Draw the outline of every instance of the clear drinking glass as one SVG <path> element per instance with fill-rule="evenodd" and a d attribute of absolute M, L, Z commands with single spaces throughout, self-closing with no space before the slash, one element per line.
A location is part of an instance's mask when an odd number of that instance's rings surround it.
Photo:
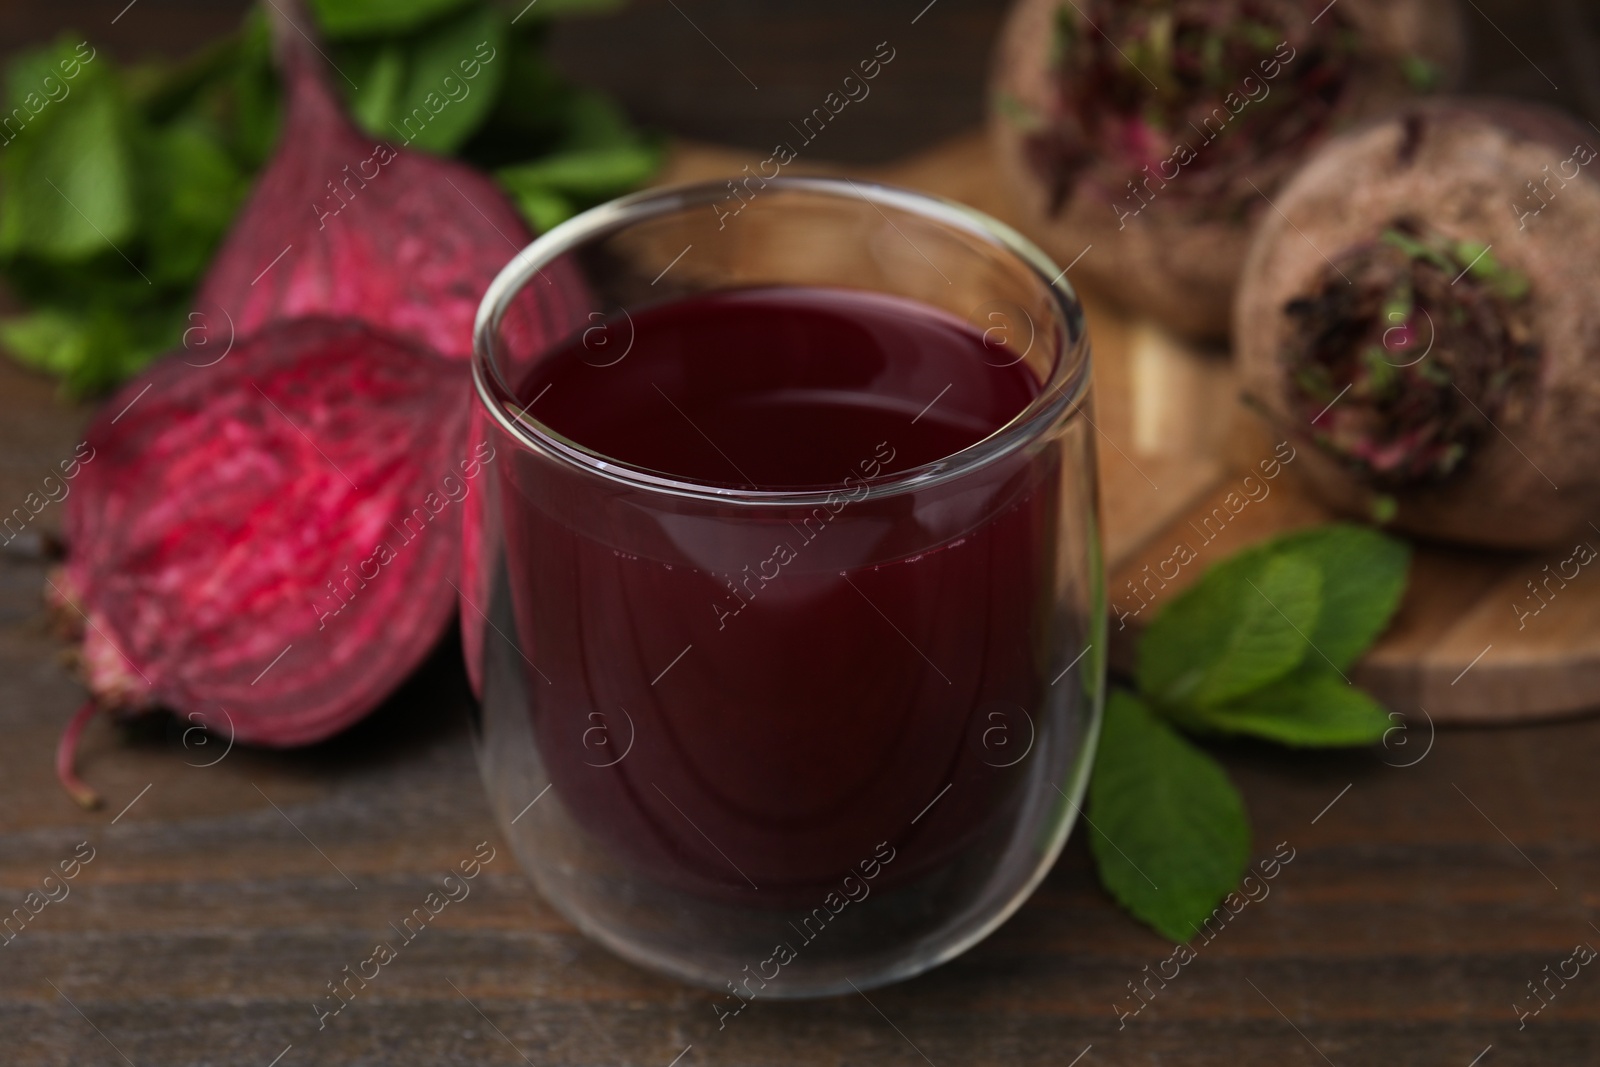
<path fill-rule="evenodd" d="M 646 192 L 592 210 L 542 235 L 504 270 L 482 301 L 476 328 L 477 452 L 486 475 L 468 501 L 462 624 L 469 669 L 482 706 L 479 759 L 500 825 L 545 898 L 586 934 L 635 963 L 743 998 L 825 995 L 906 978 L 960 954 L 1017 909 L 1057 857 L 1080 804 L 1097 737 L 1104 685 L 1105 601 L 1089 399 L 1089 350 L 1078 300 L 1045 255 L 1006 226 L 957 204 L 871 183 L 779 178 L 733 199 L 720 183 Z M 774 490 L 698 482 L 607 458 L 548 428 L 518 389 L 553 345 L 580 335 L 593 367 L 633 358 L 634 319 L 645 306 L 711 291 L 770 285 L 840 287 L 908 298 L 973 324 L 991 366 L 1025 366 L 1038 382 L 1037 397 L 997 432 L 940 461 L 892 474 L 870 469 L 843 485 Z M 730 626 L 710 604 L 728 599 L 736 577 L 800 538 L 780 577 Z"/>

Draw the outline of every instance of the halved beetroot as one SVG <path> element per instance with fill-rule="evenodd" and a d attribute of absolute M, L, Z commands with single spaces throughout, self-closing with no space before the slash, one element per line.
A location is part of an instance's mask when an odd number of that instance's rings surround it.
<path fill-rule="evenodd" d="M 83 627 L 83 665 L 93 697 L 62 741 L 62 778 L 82 801 L 93 798 L 71 775 L 72 749 L 84 719 L 98 707 L 126 713 L 165 706 L 239 742 L 288 747 L 325 738 L 364 716 L 407 677 L 436 644 L 456 608 L 453 581 L 460 558 L 461 504 L 490 456 L 467 453 L 468 379 L 459 364 L 354 323 L 311 319 L 267 326 L 211 369 L 165 359 L 128 384 L 103 408 L 86 435 L 96 460 L 83 466 L 64 514 L 70 557 L 52 584 Z"/>
<path fill-rule="evenodd" d="M 449 358 L 467 360 L 472 352 L 472 325 L 482 295 L 501 268 L 532 239 L 530 229 L 494 182 L 466 165 L 377 141 L 354 126 L 330 84 L 326 63 L 308 36 L 314 24 L 298 2 L 279 0 L 268 8 L 287 101 L 279 146 L 212 265 L 197 297 L 197 307 L 209 314 L 219 309 L 231 320 L 234 336 L 247 336 L 271 321 L 304 316 L 353 317 L 424 345 Z"/>

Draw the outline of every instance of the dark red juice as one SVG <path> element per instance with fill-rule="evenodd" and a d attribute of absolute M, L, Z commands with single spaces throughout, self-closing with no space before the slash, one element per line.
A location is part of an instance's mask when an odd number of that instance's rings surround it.
<path fill-rule="evenodd" d="M 1003 457 L 937 487 L 869 498 L 865 480 L 943 460 L 994 434 L 1038 395 L 1036 376 L 959 319 L 913 301 L 846 289 L 758 288 L 710 294 L 640 310 L 610 325 L 606 347 L 577 338 L 541 358 L 519 391 L 529 418 L 620 464 L 720 487 L 771 490 L 815 488 L 822 503 L 760 508 L 654 499 L 568 472 L 511 473 L 504 502 L 509 576 L 522 651 L 532 664 L 529 707 L 539 752 L 566 809 L 618 859 L 685 888 L 789 897 L 831 884 L 889 844 L 893 881 L 934 868 L 1015 805 L 1055 650 L 1047 647 L 1054 593 L 1059 465 L 1053 454 Z"/>

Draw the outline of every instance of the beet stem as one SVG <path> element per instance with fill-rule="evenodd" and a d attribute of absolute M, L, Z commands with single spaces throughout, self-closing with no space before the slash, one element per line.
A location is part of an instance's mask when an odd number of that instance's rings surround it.
<path fill-rule="evenodd" d="M 88 723 L 99 711 L 97 703 L 92 698 L 83 704 L 69 721 L 60 738 L 56 753 L 56 772 L 58 779 L 69 795 L 81 806 L 87 810 L 94 810 L 102 805 L 103 800 L 98 793 L 79 778 L 74 767 L 77 748 L 83 732 Z"/>
<path fill-rule="evenodd" d="M 268 0 L 268 20 L 273 42 L 273 53 L 282 72 L 288 99 L 285 134 L 292 128 L 305 128 L 319 124 L 329 124 L 354 130 L 353 122 L 347 115 L 330 79 L 330 69 L 337 70 L 319 44 L 317 24 L 308 6 L 300 0 Z"/>

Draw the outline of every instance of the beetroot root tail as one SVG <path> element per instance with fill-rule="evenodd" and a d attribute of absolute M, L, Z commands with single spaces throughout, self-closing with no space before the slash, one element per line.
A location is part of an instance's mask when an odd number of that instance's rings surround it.
<path fill-rule="evenodd" d="M 75 768 L 76 752 L 84 729 L 100 708 L 93 699 L 85 702 L 69 721 L 62 734 L 56 750 L 55 768 L 58 779 L 66 791 L 79 805 L 88 810 L 93 810 L 101 806 L 103 801 L 100 795 L 78 777 Z"/>

